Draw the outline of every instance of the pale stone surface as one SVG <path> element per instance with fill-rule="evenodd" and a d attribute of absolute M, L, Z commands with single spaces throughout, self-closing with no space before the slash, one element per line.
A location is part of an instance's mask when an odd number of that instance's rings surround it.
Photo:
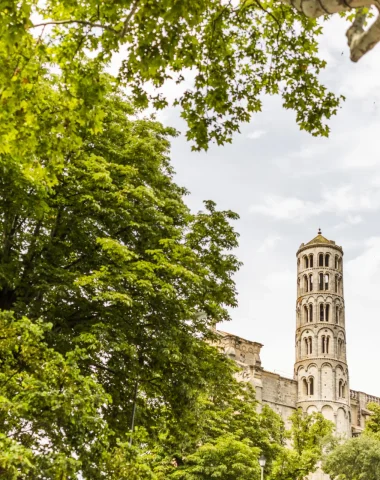
<path fill-rule="evenodd" d="M 358 435 L 363 431 L 366 419 L 370 413 L 366 407 L 369 402 L 380 403 L 380 398 L 349 389 L 349 374 L 346 357 L 346 343 L 343 274 L 343 249 L 324 237 L 319 233 L 313 240 L 300 246 L 297 253 L 297 282 L 295 350 L 296 354 L 293 379 L 283 377 L 277 374 L 264 370 L 261 364 L 260 353 L 262 344 L 244 339 L 218 330 L 220 337 L 219 347 L 242 368 L 237 377 L 243 381 L 248 381 L 255 387 L 257 400 L 262 404 L 267 404 L 282 417 L 287 425 L 289 416 L 300 406 L 307 414 L 318 411 L 335 424 L 337 434 L 341 437 L 348 437 Z M 329 480 L 328 476 L 318 470 L 309 480 Z"/>

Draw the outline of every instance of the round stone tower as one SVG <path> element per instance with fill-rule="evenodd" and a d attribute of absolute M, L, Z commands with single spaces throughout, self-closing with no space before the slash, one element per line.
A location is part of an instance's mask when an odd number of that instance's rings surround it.
<path fill-rule="evenodd" d="M 343 284 L 343 249 L 332 241 L 325 238 L 320 229 L 318 235 L 308 243 L 301 245 L 297 252 L 297 293 L 296 316 L 296 356 L 294 375 L 298 383 L 298 406 L 308 413 L 319 411 L 328 419 L 334 422 L 337 434 L 351 436 L 350 400 L 349 377 L 346 356 L 346 341 Z"/>

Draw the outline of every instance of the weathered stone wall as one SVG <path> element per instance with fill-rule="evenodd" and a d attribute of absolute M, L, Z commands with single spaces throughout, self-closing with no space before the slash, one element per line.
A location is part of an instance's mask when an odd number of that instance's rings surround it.
<path fill-rule="evenodd" d="M 281 415 L 287 427 L 289 427 L 289 416 L 295 411 L 297 402 L 297 383 L 295 380 L 283 377 L 277 374 L 263 370 L 262 373 L 262 402 L 269 405 L 274 411 Z"/>

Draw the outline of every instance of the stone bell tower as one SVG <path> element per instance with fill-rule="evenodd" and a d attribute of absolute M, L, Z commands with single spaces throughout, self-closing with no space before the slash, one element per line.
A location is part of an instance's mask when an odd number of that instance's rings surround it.
<path fill-rule="evenodd" d="M 302 408 L 306 413 L 320 412 L 328 419 L 334 422 L 337 435 L 351 436 L 350 399 L 349 378 L 346 355 L 346 342 L 343 282 L 343 249 L 333 241 L 325 238 L 320 229 L 317 236 L 309 242 L 301 245 L 297 252 L 297 292 L 296 315 L 296 357 L 294 369 L 294 377 L 298 382 L 298 397 L 297 406 Z"/>

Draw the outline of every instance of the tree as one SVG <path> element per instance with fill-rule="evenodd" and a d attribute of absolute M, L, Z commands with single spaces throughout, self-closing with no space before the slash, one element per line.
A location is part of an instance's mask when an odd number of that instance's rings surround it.
<path fill-rule="evenodd" d="M 267 464 L 266 468 L 269 472 L 272 464 L 284 444 L 285 435 L 284 424 L 281 418 L 268 407 L 264 406 L 261 413 L 258 412 L 253 388 L 249 384 L 232 381 L 227 376 L 221 385 L 215 386 L 214 390 L 209 390 L 208 395 L 201 396 L 193 412 L 193 423 L 188 431 L 182 433 L 182 437 L 167 435 L 156 450 L 156 457 L 153 461 L 152 467 L 159 479 L 184 479 L 182 480 L 217 478 L 228 480 L 235 478 L 260 478 L 260 471 L 258 458 L 262 452 L 267 457 Z"/>
<path fill-rule="evenodd" d="M 372 414 L 367 421 L 363 434 L 359 437 L 353 438 L 337 446 L 330 453 L 326 458 L 324 462 L 324 470 L 336 480 L 355 480 L 359 479 L 374 480 L 379 478 L 380 474 L 380 405 L 374 403 L 370 403 L 366 406 Z"/>
<path fill-rule="evenodd" d="M 336 447 L 324 462 L 323 467 L 324 471 L 330 475 L 332 479 L 341 480 L 357 480 L 361 479 L 370 480 L 377 480 L 380 475 L 380 439 L 364 434 L 359 437 L 353 438 Z"/>
<path fill-rule="evenodd" d="M 110 398 L 92 376 L 84 376 L 79 366 L 80 361 L 86 356 L 86 351 L 78 348 L 64 356 L 47 346 L 43 339 L 48 326 L 40 322 L 34 323 L 24 317 L 16 320 L 10 312 L 1 312 L 0 317 L 0 447 L 0 477 L 6 479 L 31 478 L 35 479 L 76 478 L 80 471 L 87 478 L 102 478 L 102 458 L 107 456 L 110 432 L 100 413 L 101 406 L 109 403 Z"/>
<path fill-rule="evenodd" d="M 300 408 L 290 417 L 291 427 L 289 434 L 291 448 L 283 448 L 280 454 L 275 461 L 270 478 L 274 480 L 302 480 L 308 475 L 317 469 L 322 458 L 323 450 L 326 440 L 332 434 L 333 428 L 333 423 L 325 419 L 321 413 L 314 413 L 310 415 L 305 415 Z"/>
<path fill-rule="evenodd" d="M 93 379 L 109 401 L 100 402 L 101 418 L 109 430 L 107 452 L 129 442 L 134 425 L 144 427 L 152 445 L 160 432 L 158 426 L 165 425 L 178 438 L 182 431 L 188 431 L 192 408 L 197 404 L 200 394 L 205 395 L 224 378 L 226 387 L 232 382 L 233 364 L 207 342 L 215 337 L 212 328 L 216 322 L 229 318 L 227 308 L 237 305 L 233 275 L 241 264 L 230 251 L 237 246 L 237 235 L 230 223 L 238 216 L 231 211 L 218 211 L 213 201 L 207 201 L 203 212 L 192 214 L 182 201 L 186 191 L 175 184 L 168 158 L 169 138 L 176 133 L 152 120 L 129 119 L 133 112 L 122 96 L 109 94 L 101 104 L 103 128 L 91 134 L 87 127 L 80 131 L 81 141 L 71 145 L 63 138 L 65 156 L 64 164 L 49 162 L 49 158 L 38 157 L 34 170 L 8 153 L 0 157 L 2 173 L 0 180 L 0 309 L 13 314 L 17 320 L 27 317 L 31 322 L 51 325 L 44 338 L 48 346 L 63 358 L 83 350 L 87 353 L 76 360 L 82 378 Z M 46 85 L 46 95 L 59 100 L 59 89 Z M 83 472 L 84 478 L 96 478 Z M 60 119 L 58 105 L 56 122 Z"/>
<path fill-rule="evenodd" d="M 107 89 L 102 74 L 116 52 L 122 57 L 114 87 L 127 87 L 135 106 L 145 107 L 150 103 L 156 108 L 166 107 L 170 103 L 160 89 L 169 81 L 181 84 L 190 76 L 193 83 L 175 98 L 174 105 L 179 105 L 188 126 L 187 136 L 196 149 L 205 149 L 212 140 L 220 144 L 229 142 L 241 123 L 249 121 L 254 113 L 261 110 L 263 94 L 282 95 L 284 108 L 294 110 L 299 127 L 315 135 L 329 135 L 326 120 L 337 112 L 341 99 L 330 92 L 319 82 L 318 75 L 326 64 L 318 55 L 318 37 L 322 32 L 322 26 L 304 14 L 300 3 L 296 0 L 294 8 L 280 1 L 246 0 L 239 4 L 217 0 L 165 0 L 158 2 L 139 0 L 102 1 L 88 0 L 75 4 L 69 0 L 22 0 L 18 3 L 5 1 L 0 20 L 0 88 L 2 104 L 0 150 L 21 159 L 25 155 L 29 160 L 37 154 L 50 157 L 49 161 L 62 161 L 65 147 L 81 141 L 80 131 L 87 130 L 92 133 L 102 127 L 102 112 L 93 107 L 101 103 Z M 55 71 L 62 74 L 55 91 L 48 90 L 46 86 Z M 309 9 L 307 15 L 317 15 L 323 10 Z M 49 124 L 52 136 L 43 135 Z M 348 8 L 342 3 L 341 10 Z"/>
<path fill-rule="evenodd" d="M 184 480 L 206 480 L 212 478 L 217 478 L 221 480 L 234 480 L 238 478 L 240 480 L 259 480 L 260 476 L 260 469 L 258 461 L 259 450 L 251 446 L 248 441 L 237 441 L 232 435 L 226 435 L 218 438 L 216 442 L 203 445 L 192 455 L 187 458 L 187 468 L 183 470 L 178 470 L 169 477 L 173 479 Z"/>

